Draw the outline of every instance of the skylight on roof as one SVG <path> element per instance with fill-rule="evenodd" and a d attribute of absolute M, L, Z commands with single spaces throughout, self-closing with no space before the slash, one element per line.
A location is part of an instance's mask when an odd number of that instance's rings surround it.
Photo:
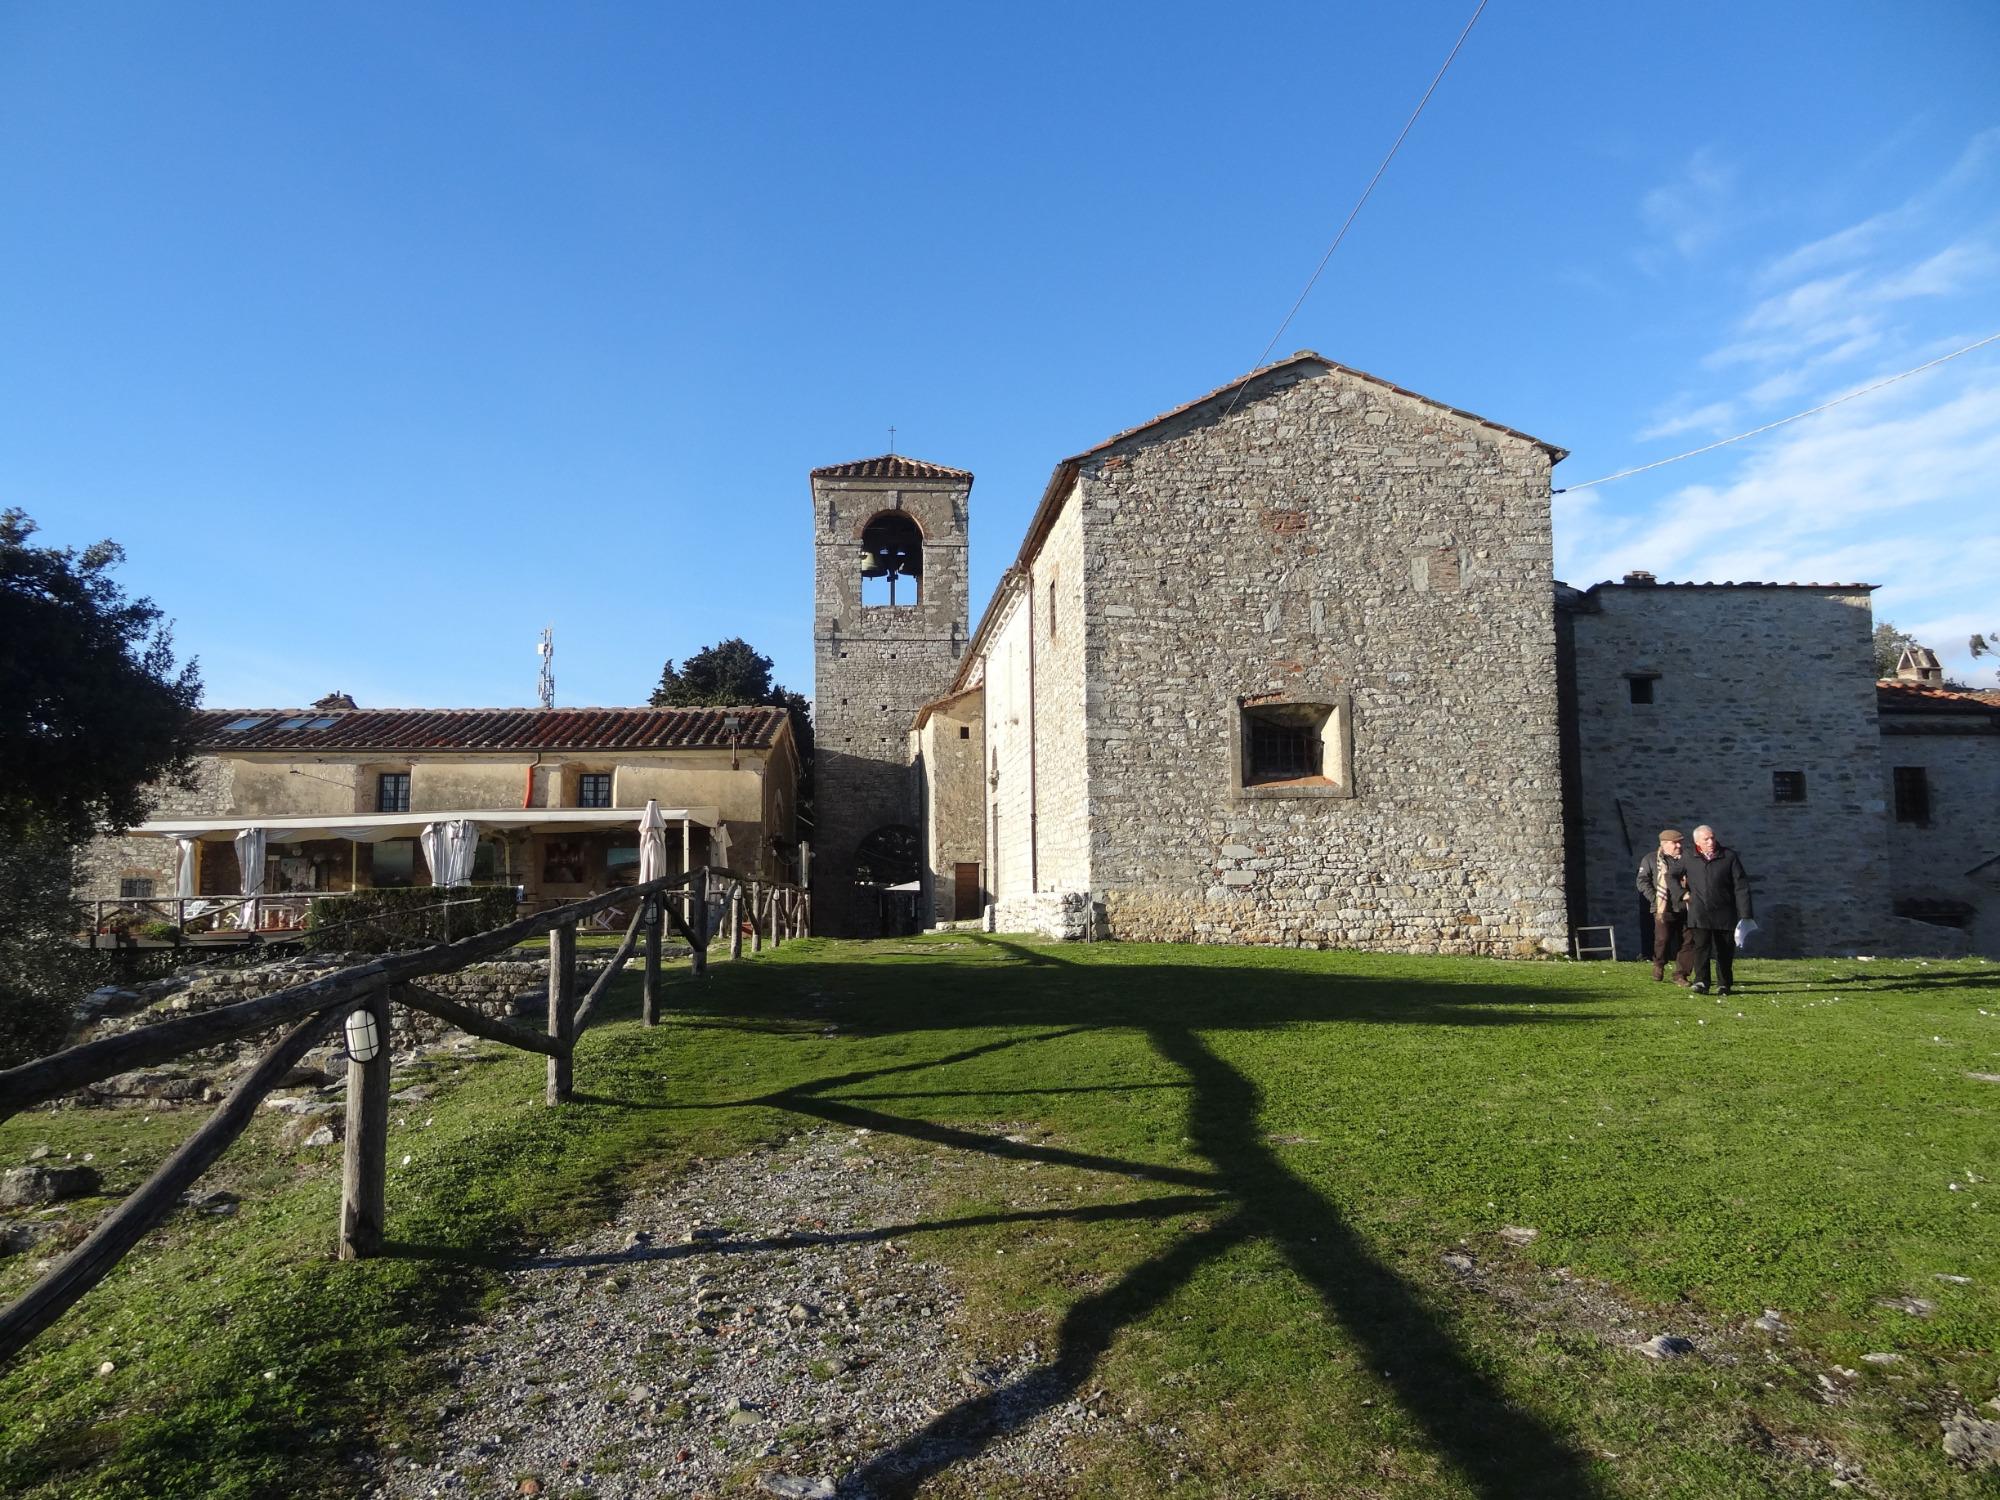
<path fill-rule="evenodd" d="M 305 727 L 314 730 L 324 729 L 330 727 L 336 722 L 336 718 L 332 716 L 323 716 L 312 719 Z"/>
<path fill-rule="evenodd" d="M 305 728 L 309 722 L 309 716 L 297 716 L 285 719 L 278 724 L 277 728 L 287 730 Z"/>
<path fill-rule="evenodd" d="M 222 727 L 224 732 L 244 732 L 260 726 L 267 722 L 266 718 L 261 716 L 251 716 L 237 719 Z"/>

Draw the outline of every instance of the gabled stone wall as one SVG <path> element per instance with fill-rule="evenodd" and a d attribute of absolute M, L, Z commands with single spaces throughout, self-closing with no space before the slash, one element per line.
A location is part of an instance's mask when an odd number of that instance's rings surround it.
<path fill-rule="evenodd" d="M 1090 818 L 1089 872 L 1113 937 L 1319 945 L 1402 951 L 1510 954 L 1561 946 L 1565 938 L 1547 448 L 1346 372 L 1306 363 L 1254 383 L 1227 414 L 1213 401 L 1090 457 L 1072 503 L 1081 519 L 1087 666 L 1086 791 L 1076 815 Z M 1244 699 L 1328 705 L 1332 771 L 1323 784 L 1244 789 L 1239 771 Z"/>

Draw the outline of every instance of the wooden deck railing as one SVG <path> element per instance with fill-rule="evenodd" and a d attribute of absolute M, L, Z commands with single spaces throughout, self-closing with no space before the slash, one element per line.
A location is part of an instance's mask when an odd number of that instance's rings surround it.
<path fill-rule="evenodd" d="M 671 922 L 689 941 L 693 974 L 705 975 L 715 916 L 727 922 L 730 959 L 740 957 L 746 924 L 754 951 L 810 931 L 810 896 L 798 886 L 706 866 L 536 913 L 457 941 L 371 960 L 297 986 L 88 1042 L 0 1072 L 0 1119 L 105 1079 L 276 1026 L 289 1028 L 204 1123 L 136 1190 L 22 1296 L 0 1312 L 0 1361 L 11 1357 L 101 1280 L 245 1129 L 265 1095 L 350 1012 L 372 1014 L 380 1042 L 371 1060 L 348 1060 L 344 1170 L 337 1243 L 341 1259 L 361 1258 L 380 1252 L 385 1218 L 391 1003 L 429 1013 L 474 1035 L 547 1056 L 546 1102 L 552 1107 L 571 1099 L 575 1042 L 634 950 L 643 947 L 642 1018 L 647 1027 L 657 1024 L 661 930 Z M 546 932 L 550 950 L 546 1033 L 494 1017 L 429 991 L 419 981 L 487 959 Z M 577 925 L 598 912 L 636 900 L 638 904 L 612 960 L 581 998 L 576 993 Z"/>

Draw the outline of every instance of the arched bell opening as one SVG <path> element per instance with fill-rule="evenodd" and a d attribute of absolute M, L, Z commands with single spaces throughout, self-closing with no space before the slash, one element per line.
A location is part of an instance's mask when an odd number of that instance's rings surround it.
<path fill-rule="evenodd" d="M 907 605 L 920 602 L 923 561 L 923 536 L 920 528 L 906 512 L 891 510 L 876 515 L 864 526 L 861 536 L 861 590 L 863 607 Z"/>

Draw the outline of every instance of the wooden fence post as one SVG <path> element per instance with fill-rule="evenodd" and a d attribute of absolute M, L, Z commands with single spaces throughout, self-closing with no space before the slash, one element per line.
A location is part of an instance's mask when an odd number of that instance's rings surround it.
<path fill-rule="evenodd" d="M 548 1059 L 546 1103 L 552 1106 L 571 1098 L 573 1083 L 573 1014 L 575 1001 L 576 923 L 572 921 L 553 927 L 549 932 L 548 1035 L 563 1047 L 562 1054 Z"/>
<path fill-rule="evenodd" d="M 762 893 L 760 885 L 753 883 L 749 892 L 748 912 L 752 930 L 751 943 L 752 955 L 761 953 L 764 939 L 764 924 L 762 914 Z"/>
<path fill-rule="evenodd" d="M 658 997 L 662 934 L 665 923 L 664 896 L 654 896 L 648 900 L 643 975 L 642 1002 L 643 1024 L 648 1027 L 656 1026 L 658 1017 Z"/>
<path fill-rule="evenodd" d="M 692 950 L 691 971 L 696 977 L 705 976 L 708 941 L 707 867 L 701 867 L 692 872 L 688 885 L 688 917 L 687 926 Z"/>
<path fill-rule="evenodd" d="M 390 998 L 386 989 L 378 989 L 355 1008 L 372 1014 L 379 1042 L 375 1057 L 365 1062 L 348 1060 L 343 1180 L 337 1256 L 344 1261 L 376 1255 L 383 1243 L 386 1208 L 386 1167 L 391 1061 L 391 1029 Z"/>
<path fill-rule="evenodd" d="M 727 911 L 730 929 L 729 940 L 729 957 L 732 962 L 742 958 L 742 923 L 743 891 L 740 883 L 732 883 Z"/>

